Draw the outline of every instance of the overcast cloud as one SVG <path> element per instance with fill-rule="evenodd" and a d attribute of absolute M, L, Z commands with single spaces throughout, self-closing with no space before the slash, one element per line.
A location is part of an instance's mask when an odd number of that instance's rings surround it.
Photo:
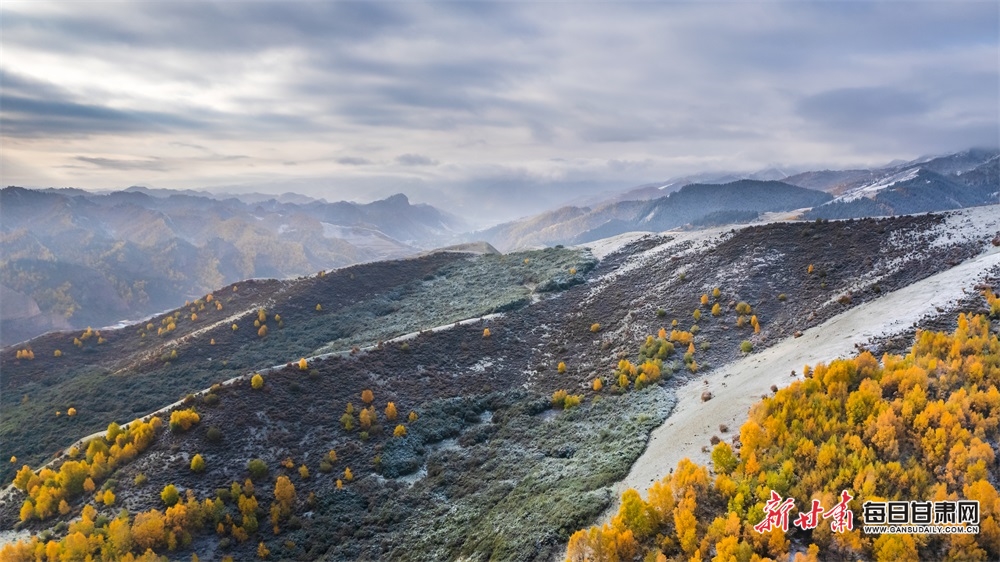
<path fill-rule="evenodd" d="M 605 191 L 705 170 L 753 170 L 776 164 L 800 168 L 883 164 L 893 159 L 1000 144 L 1000 47 L 997 2 L 674 2 L 670 3 L 480 2 L 217 2 L 5 2 L 0 5 L 3 56 L 0 62 L 3 185 L 115 188 L 138 184 L 160 187 L 296 191 L 319 197 L 368 201 L 398 192 L 475 218 L 496 221 Z"/>

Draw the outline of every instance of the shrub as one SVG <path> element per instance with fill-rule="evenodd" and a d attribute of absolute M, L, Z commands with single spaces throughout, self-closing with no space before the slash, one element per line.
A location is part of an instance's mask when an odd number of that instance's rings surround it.
<path fill-rule="evenodd" d="M 781 293 L 777 297 L 779 301 L 784 302 L 787 300 L 787 296 L 785 293 Z"/>
<path fill-rule="evenodd" d="M 216 426 L 210 426 L 206 432 L 206 438 L 210 443 L 217 444 L 221 442 L 223 437 L 222 431 Z"/>
<path fill-rule="evenodd" d="M 362 401 L 366 404 L 371 404 L 374 399 L 373 392 L 369 389 L 365 389 L 367 390 L 362 391 L 361 396 Z"/>
<path fill-rule="evenodd" d="M 309 477 L 309 471 L 306 465 L 302 464 L 298 469 L 299 474 L 302 479 L 308 479 Z"/>
<path fill-rule="evenodd" d="M 369 429 L 374 421 L 370 410 L 366 408 L 367 409 L 362 409 L 359 415 L 359 422 L 362 429 L 367 430 Z"/>
<path fill-rule="evenodd" d="M 134 479 L 134 485 L 137 487 L 141 487 L 145 485 L 148 481 L 148 477 L 143 473 L 138 473 Z"/>
<path fill-rule="evenodd" d="M 165 486 L 160 495 L 161 499 L 167 507 L 171 507 L 178 503 L 180 495 L 175 485 L 169 484 Z"/>
<path fill-rule="evenodd" d="M 753 345 L 751 342 L 744 340 L 745 341 L 741 342 L 740 347 L 741 352 L 746 353 L 750 353 L 753 349 Z"/>
<path fill-rule="evenodd" d="M 697 323 L 701 318 L 701 312 L 699 309 L 695 309 L 692 315 L 694 319 Z"/>
<path fill-rule="evenodd" d="M 187 431 L 193 425 L 199 422 L 200 418 L 199 414 L 192 409 L 185 410 L 176 410 L 172 412 L 169 424 L 172 431 L 177 432 Z"/>
<path fill-rule="evenodd" d="M 219 399 L 218 395 L 210 392 L 203 396 L 202 401 L 205 404 L 209 406 L 213 406 L 218 404 L 220 399 Z"/>
<path fill-rule="evenodd" d="M 590 330 L 592 333 L 596 333 L 600 331 L 601 327 L 600 323 L 595 323 L 591 325 Z"/>
<path fill-rule="evenodd" d="M 664 309 L 660 308 L 656 310 L 656 316 L 660 318 L 662 318 L 666 316 L 666 312 Z"/>
<path fill-rule="evenodd" d="M 251 379 L 251 385 L 253 389 L 259 389 L 263 387 L 264 381 L 263 377 L 257 372 Z"/>
<path fill-rule="evenodd" d="M 257 458 L 249 461 L 247 468 L 252 479 L 259 480 L 267 475 L 268 471 L 268 468 L 265 462 L 261 459 Z"/>
<path fill-rule="evenodd" d="M 744 301 L 742 301 L 737 304 L 735 309 L 738 315 L 747 315 L 751 314 L 752 310 L 751 306 Z"/>
<path fill-rule="evenodd" d="M 408 421 L 411 423 L 415 422 L 418 418 L 418 416 L 416 412 L 415 411 L 411 411 L 408 416 Z"/>
<path fill-rule="evenodd" d="M 205 468 L 205 462 L 203 458 L 200 454 L 195 454 L 191 461 L 190 465 L 190 469 L 194 472 L 201 473 Z"/>

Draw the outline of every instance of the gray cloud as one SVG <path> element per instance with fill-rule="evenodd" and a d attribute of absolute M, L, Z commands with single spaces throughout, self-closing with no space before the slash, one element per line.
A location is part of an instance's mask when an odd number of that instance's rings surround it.
<path fill-rule="evenodd" d="M 798 102 L 798 114 L 808 119 L 820 122 L 830 127 L 841 129 L 859 130 L 888 120 L 921 117 L 933 109 L 930 103 L 920 94 L 893 88 L 875 87 L 873 88 L 844 88 L 831 90 L 804 98 Z"/>
<path fill-rule="evenodd" d="M 509 203 L 517 194 L 539 205 L 708 169 L 751 169 L 771 164 L 835 166 L 887 160 L 998 142 L 998 44 L 1000 7 L 990 2 L 615 3 L 415 2 L 256 2 L 56 4 L 43 10 L 26 3 L 0 5 L 5 56 L 0 65 L 0 118 L 4 137 L 19 140 L 5 145 L 4 159 L 18 164 L 3 173 L 7 182 L 105 186 L 130 183 L 122 172 L 142 170 L 153 184 L 177 187 L 216 185 L 337 185 L 338 193 L 392 194 L 404 187 L 447 206 L 467 200 L 517 213 Z M 63 176 L 52 170 L 84 165 Z"/>
<path fill-rule="evenodd" d="M 76 160 L 97 166 L 103 168 L 125 171 L 138 170 L 145 170 L 160 171 L 168 169 L 164 163 L 158 160 L 147 160 L 141 161 L 78 156 Z"/>
<path fill-rule="evenodd" d="M 373 162 L 365 158 L 357 157 L 342 157 L 335 160 L 340 164 L 352 166 L 365 166 L 373 164 Z"/>
<path fill-rule="evenodd" d="M 418 154 L 404 154 L 396 157 L 396 162 L 405 166 L 435 166 L 439 164 L 438 161 L 426 156 Z"/>

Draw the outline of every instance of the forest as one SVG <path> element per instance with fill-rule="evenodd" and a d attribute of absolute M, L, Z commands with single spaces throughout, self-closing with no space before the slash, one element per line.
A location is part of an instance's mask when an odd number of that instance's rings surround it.
<path fill-rule="evenodd" d="M 986 315 L 960 314 L 954 332 L 919 331 L 907 355 L 885 355 L 879 360 L 869 352 L 804 369 L 805 378 L 757 402 L 733 443 L 720 441 L 713 447 L 711 468 L 682 460 L 671 475 L 651 486 L 644 498 L 634 489 L 622 495 L 621 507 L 610 523 L 575 532 L 569 542 L 567 561 L 688 560 L 734 561 L 793 560 L 996 560 L 1000 554 L 1000 498 L 997 493 L 995 451 L 1000 421 L 1000 345 Z M 976 535 L 865 535 L 861 529 L 863 503 L 867 501 L 906 500 L 936 501 L 977 500 L 980 506 L 980 532 Z M 825 521 L 809 531 L 792 527 L 760 533 L 753 528 L 764 519 L 764 508 L 772 493 L 795 500 L 796 509 L 804 510 L 814 499 L 827 508 L 836 505 L 843 490 L 850 490 L 854 529 L 835 533 Z M 996 296 L 987 292 L 988 306 L 999 317 Z M 802 513 L 793 509 L 790 519 Z"/>

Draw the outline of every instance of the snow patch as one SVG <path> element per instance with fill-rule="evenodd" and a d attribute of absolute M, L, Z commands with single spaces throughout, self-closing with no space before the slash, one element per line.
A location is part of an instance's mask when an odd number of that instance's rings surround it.
<path fill-rule="evenodd" d="M 991 269 L 1000 266 L 1000 248 L 991 247 L 988 251 L 949 269 L 846 311 L 805 332 L 801 338 L 789 338 L 767 349 L 726 365 L 704 377 L 696 377 L 677 390 L 678 405 L 664 423 L 652 433 L 646 450 L 633 466 L 626 478 L 615 485 L 614 493 L 617 498 L 628 488 L 643 490 L 670 473 L 682 458 L 688 458 L 697 463 L 710 464 L 710 455 L 702 451 L 722 423 L 737 431 L 746 420 L 748 409 L 774 384 L 781 387 L 801 377 L 802 366 L 855 355 L 856 345 L 868 343 L 871 339 L 901 333 L 919 321 L 922 317 L 959 300 Z M 701 394 L 706 390 L 712 392 L 713 399 L 702 403 Z M 604 515 L 607 521 L 618 507 L 613 505 Z M 799 373 L 793 378 L 789 376 L 792 371 Z"/>
<path fill-rule="evenodd" d="M 914 168 L 894 174 L 871 183 L 852 190 L 830 202 L 830 203 L 855 201 L 864 197 L 873 198 L 881 191 L 886 189 L 898 183 L 915 179 L 922 168 Z"/>

